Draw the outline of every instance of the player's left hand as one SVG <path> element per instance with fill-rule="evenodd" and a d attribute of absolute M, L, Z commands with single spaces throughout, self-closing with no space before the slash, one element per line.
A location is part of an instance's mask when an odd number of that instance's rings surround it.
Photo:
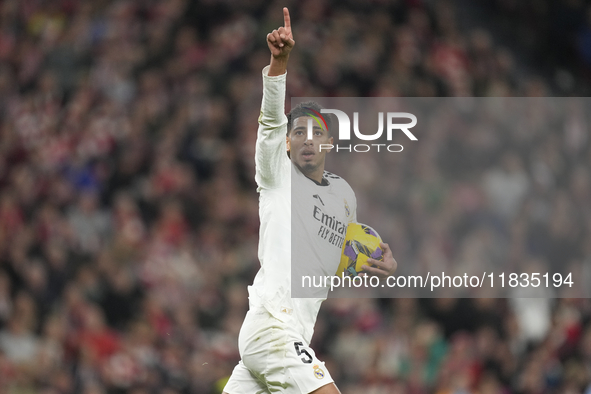
<path fill-rule="evenodd" d="M 364 273 L 372 276 L 376 276 L 380 278 L 385 278 L 389 276 L 393 275 L 397 268 L 397 263 L 393 256 L 390 248 L 388 244 L 382 242 L 380 245 L 383 251 L 383 260 L 381 261 L 370 258 L 366 259 L 369 264 L 376 265 L 373 267 L 368 265 L 364 265 L 361 267 Z"/>

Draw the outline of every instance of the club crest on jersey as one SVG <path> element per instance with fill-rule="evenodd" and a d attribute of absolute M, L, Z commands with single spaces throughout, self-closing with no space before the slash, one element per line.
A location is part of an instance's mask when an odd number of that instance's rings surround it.
<path fill-rule="evenodd" d="M 317 365 L 314 365 L 313 368 L 315 377 L 319 379 L 323 379 L 325 375 L 323 370 Z"/>
<path fill-rule="evenodd" d="M 344 199 L 345 209 L 346 216 L 349 217 L 350 215 L 350 209 L 349 207 L 346 199 Z"/>

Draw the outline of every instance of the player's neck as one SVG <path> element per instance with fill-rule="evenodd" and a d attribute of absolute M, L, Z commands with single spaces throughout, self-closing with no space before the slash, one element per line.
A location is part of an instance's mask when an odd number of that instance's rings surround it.
<path fill-rule="evenodd" d="M 324 163 L 319 164 L 316 168 L 310 166 L 310 167 L 306 168 L 299 165 L 296 161 L 292 160 L 292 164 L 305 176 L 311 180 L 312 180 L 318 184 L 321 184 L 323 180 L 324 170 Z"/>
<path fill-rule="evenodd" d="M 318 184 L 322 184 L 323 179 L 324 169 L 325 168 L 319 168 L 315 170 L 310 172 L 307 172 L 303 171 L 300 167 L 300 171 L 308 178 L 312 180 Z"/>

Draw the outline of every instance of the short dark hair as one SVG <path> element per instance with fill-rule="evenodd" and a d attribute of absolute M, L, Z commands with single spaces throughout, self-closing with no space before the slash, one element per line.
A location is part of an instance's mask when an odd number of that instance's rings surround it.
<path fill-rule="evenodd" d="M 298 118 L 304 116 L 309 116 L 310 110 L 311 109 L 320 113 L 322 107 L 317 103 L 313 101 L 306 101 L 308 102 L 303 102 L 294 107 L 287 115 L 288 122 L 287 125 L 287 134 L 288 136 L 292 128 L 293 122 Z M 332 133 L 332 123 L 330 114 L 323 114 L 323 117 L 326 122 L 326 127 L 327 125 L 329 135 L 333 134 Z"/>

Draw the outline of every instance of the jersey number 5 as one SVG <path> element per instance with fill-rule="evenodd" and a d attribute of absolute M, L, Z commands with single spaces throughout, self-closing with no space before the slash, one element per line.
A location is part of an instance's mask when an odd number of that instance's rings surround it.
<path fill-rule="evenodd" d="M 303 349 L 300 349 L 300 346 L 304 347 L 302 342 L 294 342 L 294 346 L 297 354 L 299 356 L 303 354 L 308 357 L 301 357 L 302 362 L 307 364 L 312 363 L 313 358 L 312 357 L 307 350 Z"/>

